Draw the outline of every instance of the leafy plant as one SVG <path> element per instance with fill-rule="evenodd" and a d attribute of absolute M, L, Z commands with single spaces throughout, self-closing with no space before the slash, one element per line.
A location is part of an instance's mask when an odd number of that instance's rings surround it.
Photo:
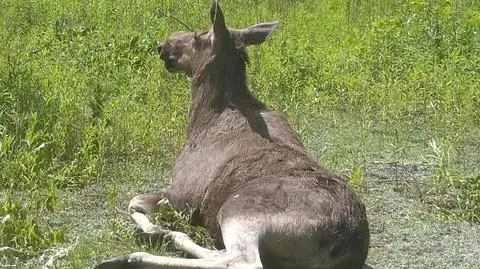
<path fill-rule="evenodd" d="M 433 138 L 429 143 L 429 153 L 424 156 L 426 163 L 432 168 L 434 173 L 432 179 L 434 184 L 435 192 L 430 198 L 442 213 L 447 217 L 452 217 L 466 219 L 472 221 L 479 221 L 480 211 L 480 176 L 472 177 L 465 176 L 455 170 L 452 164 L 452 147 L 443 147 Z"/>
<path fill-rule="evenodd" d="M 11 194 L 7 193 L 5 197 L 1 200 L 0 215 L 0 247 L 6 248 L 5 252 L 9 255 L 14 256 L 19 256 L 23 258 L 28 258 L 39 254 L 43 250 L 47 248 L 64 242 L 65 238 L 64 232 L 59 229 L 48 229 L 41 224 L 31 213 L 32 211 L 45 210 L 54 210 L 56 197 L 54 195 L 46 197 L 38 198 L 36 205 L 27 205 L 19 203 L 13 200 Z"/>

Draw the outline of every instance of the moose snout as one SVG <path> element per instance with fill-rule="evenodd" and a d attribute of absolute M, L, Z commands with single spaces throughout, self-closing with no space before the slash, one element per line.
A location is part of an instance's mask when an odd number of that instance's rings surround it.
<path fill-rule="evenodd" d="M 176 62 L 177 58 L 169 53 L 169 50 L 166 48 L 164 43 L 162 42 L 157 45 L 157 50 L 161 59 L 165 61 L 167 63 L 172 64 Z"/>
<path fill-rule="evenodd" d="M 162 42 L 158 44 L 156 48 L 159 54 L 160 59 L 164 61 L 165 67 L 167 71 L 172 72 L 176 72 L 181 71 L 182 66 L 181 68 L 180 59 L 181 55 L 179 55 L 175 53 L 175 49 L 171 44 L 163 42 Z"/>

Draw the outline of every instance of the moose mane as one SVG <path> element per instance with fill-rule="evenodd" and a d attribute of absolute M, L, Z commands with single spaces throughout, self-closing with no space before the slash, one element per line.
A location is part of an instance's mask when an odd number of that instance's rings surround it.
<path fill-rule="evenodd" d="M 208 127 L 208 123 L 215 122 L 214 120 L 223 111 L 228 108 L 234 110 L 239 110 L 247 119 L 251 123 L 256 126 L 261 117 L 257 114 L 266 109 L 265 104 L 256 98 L 249 89 L 247 81 L 247 74 L 246 67 L 249 60 L 248 52 L 243 44 L 237 44 L 226 49 L 223 49 L 212 56 L 210 51 L 206 51 L 197 60 L 205 62 L 197 68 L 194 72 L 192 80 L 192 100 L 190 110 L 188 128 L 189 134 L 203 130 Z M 259 130 L 256 128 L 261 133 L 265 133 L 265 130 Z M 206 31 L 199 34 L 206 34 Z"/>

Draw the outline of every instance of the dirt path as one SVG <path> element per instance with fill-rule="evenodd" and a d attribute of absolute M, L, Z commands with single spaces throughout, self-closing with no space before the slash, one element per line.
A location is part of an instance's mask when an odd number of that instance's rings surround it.
<path fill-rule="evenodd" d="M 385 164 L 376 164 L 367 168 L 367 190 L 363 194 L 370 218 L 372 239 L 368 264 L 375 269 L 402 268 L 455 269 L 480 269 L 480 225 L 457 221 L 445 221 L 434 215 L 429 206 L 414 198 L 408 198 L 405 192 L 405 182 L 413 180 L 423 180 L 426 176 L 426 171 L 417 165 L 409 165 L 397 166 Z"/>

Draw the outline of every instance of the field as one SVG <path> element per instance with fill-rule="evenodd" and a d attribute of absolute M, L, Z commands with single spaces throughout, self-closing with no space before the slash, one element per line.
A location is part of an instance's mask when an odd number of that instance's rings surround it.
<path fill-rule="evenodd" d="M 480 2 L 476 0 L 267 0 L 221 0 L 229 27 L 239 28 L 260 22 L 278 20 L 282 24 L 265 44 L 250 48 L 249 83 L 253 92 L 271 108 L 284 112 L 312 154 L 328 167 L 344 175 L 365 200 L 371 224 L 372 239 L 368 263 L 371 268 L 479 268 L 480 246 Z M 187 30 L 175 17 L 194 29 L 209 28 L 209 0 L 79 1 L 2 0 L 0 4 L 0 198 L 0 268 L 67 268 L 88 268 L 107 257 L 144 250 L 159 254 L 178 255 L 171 247 L 138 240 L 132 223 L 124 213 L 130 197 L 168 184 L 175 157 L 184 141 L 190 84 L 186 76 L 167 73 L 155 50 L 156 44 L 174 32 Z M 204 230 L 187 227 L 188 215 L 167 210 L 158 219 L 168 220 L 172 228 L 184 230 L 205 244 L 210 244 Z"/>

